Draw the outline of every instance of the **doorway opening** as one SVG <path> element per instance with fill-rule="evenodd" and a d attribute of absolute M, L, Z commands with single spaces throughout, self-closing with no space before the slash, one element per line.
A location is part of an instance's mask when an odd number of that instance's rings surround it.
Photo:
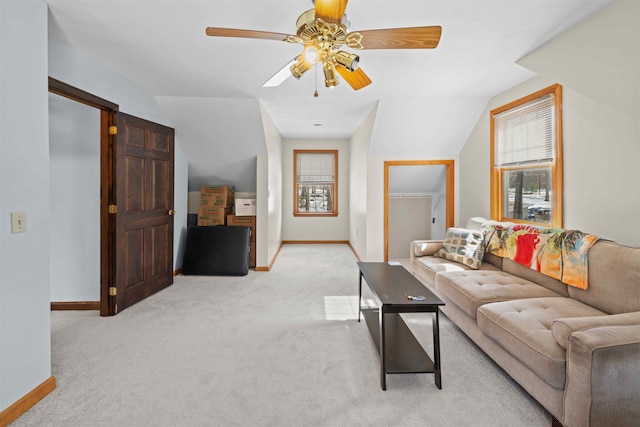
<path fill-rule="evenodd" d="M 90 132 L 95 132 L 99 147 L 93 147 L 85 146 L 86 152 L 98 166 L 98 188 L 89 188 L 85 190 L 99 195 L 97 201 L 99 212 L 96 217 L 99 221 L 92 233 L 95 233 L 98 241 L 94 239 L 88 243 L 98 244 L 99 256 L 98 265 L 99 275 L 99 294 L 91 289 L 85 290 L 84 295 L 99 295 L 99 301 L 91 300 L 51 302 L 52 309 L 99 309 L 101 317 L 109 315 L 109 304 L 108 285 L 112 269 L 110 267 L 112 246 L 109 242 L 109 227 L 108 208 L 111 189 L 109 183 L 113 181 L 110 141 L 113 137 L 108 130 L 116 123 L 119 106 L 115 104 L 62 82 L 49 77 L 49 93 L 55 95 L 54 104 L 66 108 L 70 108 L 91 119 L 91 123 L 98 124 L 97 129 L 89 129 Z M 95 206 L 86 206 L 88 211 L 96 213 Z M 55 125 L 50 122 L 50 133 Z M 74 215 L 81 216 L 83 212 L 75 212 Z M 93 252 L 97 249 L 92 247 L 87 249 Z M 68 206 L 63 208 L 69 212 L 71 211 Z M 86 129 L 87 123 L 81 123 Z M 77 288 L 69 292 L 78 292 Z M 64 147 L 56 147 L 60 151 Z M 85 170 L 85 175 L 91 172 Z M 52 275 L 56 273 L 52 268 Z M 77 158 L 74 163 L 80 162 Z M 65 215 L 61 210 L 60 215 Z M 80 205 L 78 209 L 84 209 Z M 88 275 L 93 274 L 89 270 Z"/>
<path fill-rule="evenodd" d="M 93 171 L 92 177 L 99 183 L 99 189 L 83 199 L 83 203 L 99 203 L 99 211 L 88 222 L 99 240 L 93 239 L 93 246 L 99 246 L 99 301 L 81 301 L 61 304 L 51 309 L 94 309 L 99 306 L 101 316 L 113 315 L 173 283 L 174 171 L 174 129 L 120 112 L 117 105 L 59 81 L 49 78 L 49 92 L 64 97 L 65 104 L 83 104 L 84 111 L 92 114 L 95 129 L 88 131 L 98 133 L 99 150 L 92 150 Z M 77 151 L 83 149 L 86 141 L 82 138 L 80 143 L 68 149 L 72 162 L 79 162 Z M 66 207 L 61 217 L 82 215 Z M 96 280 L 98 268 L 94 266 L 94 272 L 88 275 L 88 281 Z M 76 274 L 73 270 L 57 269 L 56 274 Z M 67 131 L 62 138 L 74 138 L 73 131 Z M 68 234 L 77 232 L 72 224 L 67 229 Z M 86 254 L 68 245 L 81 257 Z M 69 255 L 65 254 L 60 260 L 67 261 Z M 64 103 L 54 99 L 52 105 Z M 63 231 L 58 241 L 65 238 Z M 76 242 L 84 243 L 82 236 Z M 84 266 L 75 260 L 75 265 Z M 58 188 L 61 193 L 66 188 Z M 75 127 L 82 129 L 76 122 Z"/>
<path fill-rule="evenodd" d="M 454 210 L 454 160 L 410 160 L 408 161 L 386 161 L 384 173 L 384 260 L 409 258 L 409 244 L 411 240 L 424 239 L 443 239 L 447 228 L 453 226 Z"/>

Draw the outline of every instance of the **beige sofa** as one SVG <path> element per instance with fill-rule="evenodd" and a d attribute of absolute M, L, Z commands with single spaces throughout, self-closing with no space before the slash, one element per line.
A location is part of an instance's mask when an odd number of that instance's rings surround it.
<path fill-rule="evenodd" d="M 479 268 L 475 269 L 433 255 L 444 245 L 442 241 L 411 241 L 411 269 L 413 274 L 447 304 L 441 310 L 486 353 L 566 427 L 593 426 L 640 426 L 640 248 L 631 248 L 606 240 L 598 240 L 588 251 L 588 290 L 575 288 L 511 260 L 486 253 Z M 481 228 L 483 220 L 475 219 L 467 223 L 467 228 Z"/>

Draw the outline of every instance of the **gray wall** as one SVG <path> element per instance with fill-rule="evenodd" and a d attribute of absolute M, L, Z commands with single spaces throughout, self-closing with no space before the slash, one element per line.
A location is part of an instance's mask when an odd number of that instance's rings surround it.
<path fill-rule="evenodd" d="M 142 89 L 98 64 L 90 58 L 66 44 L 54 38 L 49 37 L 49 76 L 117 104 L 122 112 L 171 127 L 176 126 L 167 121 L 154 98 L 145 93 Z M 176 140 L 174 171 L 174 208 L 176 212 L 174 219 L 174 270 L 181 267 L 183 247 L 185 239 L 187 219 L 187 197 L 188 163 L 180 146 L 180 131 L 176 128 Z"/>
<path fill-rule="evenodd" d="M 431 230 L 432 200 L 430 196 L 415 197 L 407 196 L 396 196 L 390 195 L 388 202 L 388 260 L 395 259 L 409 258 L 410 241 L 418 239 L 431 239 Z"/>
<path fill-rule="evenodd" d="M 47 78 L 47 5 L 43 2 L 37 1 L 0 2 L 0 157 L 0 412 L 48 379 L 51 375 L 50 310 L 50 255 L 49 170 Z M 27 232 L 11 235 L 10 212 L 25 211 L 27 219 Z"/>
<path fill-rule="evenodd" d="M 198 191 L 202 185 L 232 185 L 235 191 L 256 193 L 256 171 L 257 163 L 256 156 L 267 153 L 262 117 L 261 105 L 257 99 L 249 99 L 158 96 L 156 100 L 164 115 L 179 131 L 180 140 L 186 142 L 183 146 L 186 155 L 189 159 L 189 191 Z"/>
<path fill-rule="evenodd" d="M 179 270 L 182 266 L 182 262 L 186 243 L 188 200 L 187 202 L 188 191 L 187 193 L 188 183 L 188 162 L 184 153 L 178 143 L 176 143 L 174 153 L 174 208 L 176 211 L 174 222 L 174 270 Z"/>
<path fill-rule="evenodd" d="M 54 94 L 49 94 L 49 136 L 51 211 L 51 302 L 73 301 L 100 301 L 100 110 Z"/>
<path fill-rule="evenodd" d="M 155 101 L 138 88 L 66 45 L 54 40 L 47 40 L 47 4 L 39 0 L 1 1 L 0 5 L 0 102 L 0 219 L 0 354 L 0 411 L 5 409 L 40 385 L 51 376 L 50 312 L 51 282 L 51 239 L 58 231 L 52 227 L 50 210 L 51 192 L 49 184 L 50 172 L 48 106 L 48 75 L 118 104 L 124 112 L 167 125 Z M 183 228 L 180 224 L 186 225 L 186 186 L 188 166 L 182 150 L 176 148 L 176 242 L 180 241 Z M 27 232 L 11 235 L 10 212 L 23 211 L 27 213 Z M 174 247 L 176 257 L 180 250 L 177 243 Z"/>

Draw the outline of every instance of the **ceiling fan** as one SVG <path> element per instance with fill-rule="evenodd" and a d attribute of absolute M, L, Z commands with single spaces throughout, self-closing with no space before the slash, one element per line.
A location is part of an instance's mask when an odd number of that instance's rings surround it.
<path fill-rule="evenodd" d="M 207 36 L 264 39 L 282 41 L 292 43 L 301 43 L 304 51 L 294 58 L 262 86 L 277 86 L 290 75 L 298 79 L 316 64 L 322 63 L 326 87 L 333 87 L 339 84 L 337 73 L 356 91 L 372 83 L 369 78 L 359 66 L 359 58 L 357 54 L 342 50 L 343 46 L 353 49 L 431 49 L 437 47 L 443 29 L 439 26 L 428 26 L 370 30 L 349 32 L 349 22 L 344 12 L 346 8 L 348 0 L 314 0 L 315 7 L 303 13 L 297 20 L 297 35 L 250 30 L 210 27 L 206 28 Z"/>

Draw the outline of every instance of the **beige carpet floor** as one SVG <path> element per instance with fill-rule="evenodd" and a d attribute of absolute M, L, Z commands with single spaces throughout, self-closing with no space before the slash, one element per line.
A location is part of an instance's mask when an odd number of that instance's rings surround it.
<path fill-rule="evenodd" d="M 388 375 L 386 392 L 380 389 L 378 357 L 364 322 L 356 322 L 358 275 L 355 257 L 347 245 L 284 245 L 270 272 L 253 272 L 241 277 L 178 276 L 170 287 L 110 318 L 100 318 L 96 312 L 52 312 L 52 367 L 58 388 L 15 422 L 12 427 L 61 426 L 411 426 L 550 426 L 550 416 L 445 317 L 441 315 L 442 391 L 435 387 L 432 374 Z M 414 314 L 405 319 L 424 346 L 431 352 L 431 314 Z"/>

